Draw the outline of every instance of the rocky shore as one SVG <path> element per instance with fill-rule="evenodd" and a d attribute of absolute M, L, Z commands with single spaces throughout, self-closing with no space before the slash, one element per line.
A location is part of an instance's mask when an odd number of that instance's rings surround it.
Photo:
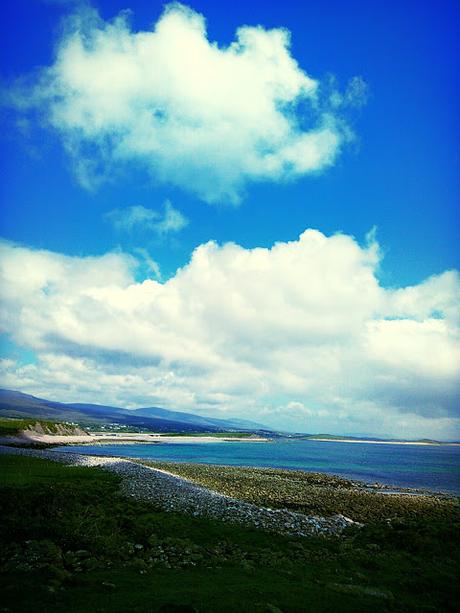
<path fill-rule="evenodd" d="M 271 468 L 212 465 L 201 463 L 186 463 L 144 460 L 136 460 L 152 467 L 167 471 L 227 496 L 262 507 L 286 509 L 308 516 L 330 517 L 339 514 L 361 523 L 380 521 L 392 521 L 400 519 L 429 518 L 434 521 L 453 514 L 459 515 L 459 499 L 446 494 L 375 484 L 371 485 L 331 474 Z"/>
<path fill-rule="evenodd" d="M 459 499 L 449 496 L 411 490 L 386 490 L 377 484 L 373 486 L 328 474 L 266 468 L 221 466 L 215 465 L 138 460 L 119 457 L 95 456 L 64 452 L 0 446 L 0 453 L 13 453 L 44 458 L 73 465 L 101 467 L 119 476 L 121 490 L 125 495 L 134 499 L 152 502 L 158 510 L 182 513 L 192 517 L 200 517 L 252 527 L 277 534 L 294 536 L 339 535 L 348 527 L 381 521 L 388 522 L 425 518 L 436 521 L 459 516 Z"/>
<path fill-rule="evenodd" d="M 221 494 L 160 469 L 145 466 L 130 460 L 113 457 L 98 457 L 52 451 L 25 449 L 0 446 L 0 453 L 18 454 L 44 458 L 73 465 L 101 467 L 114 473 L 121 477 L 121 490 L 128 496 L 153 502 L 160 510 L 183 513 L 196 517 L 204 517 L 232 523 L 236 523 L 275 533 L 296 536 L 327 535 L 339 534 L 355 522 L 339 514 L 328 517 L 311 516 L 285 509 L 273 509 L 260 506 Z"/>

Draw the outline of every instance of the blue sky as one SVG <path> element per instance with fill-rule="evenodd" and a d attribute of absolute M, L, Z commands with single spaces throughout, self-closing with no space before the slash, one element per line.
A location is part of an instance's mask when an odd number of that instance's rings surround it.
<path fill-rule="evenodd" d="M 9 5 L 1 25 L 1 50 L 3 78 L 1 232 L 7 249 L 24 249 L 26 266 L 34 268 L 33 278 L 46 275 L 35 260 L 43 249 L 72 270 L 88 256 L 124 258 L 123 266 L 139 265 L 131 273 L 133 282 L 177 280 L 178 267 L 193 275 L 188 263 L 193 251 L 213 240 L 223 252 L 211 257 L 209 266 L 215 274 L 229 242 L 238 244 L 246 256 L 258 248 L 289 244 L 310 227 L 329 237 L 342 232 L 352 253 L 356 248 L 386 301 L 400 299 L 403 288 L 414 287 L 431 305 L 388 309 L 380 302 L 361 326 L 398 319 L 428 327 L 435 320 L 446 322 L 447 345 L 439 348 L 440 360 L 452 365 L 454 336 L 450 319 L 458 278 L 447 272 L 458 268 L 458 148 L 459 118 L 454 105 L 458 84 L 458 5 L 454 2 L 388 2 L 268 3 L 192 2 L 188 12 L 176 6 L 169 10 L 170 23 L 145 65 L 135 52 L 135 33 L 148 31 L 163 18 L 164 3 L 130 0 L 93 3 L 18 1 Z M 408 371 L 389 394 L 363 384 L 356 392 L 341 364 L 343 382 L 330 398 L 311 387 L 283 382 L 275 389 L 247 393 L 260 400 L 248 403 L 255 418 L 293 429 L 336 427 L 350 433 L 376 431 L 380 412 L 388 412 L 387 434 L 398 415 L 408 434 L 422 434 L 436 422 L 441 437 L 454 435 L 453 399 L 435 391 L 456 386 L 449 365 L 441 374 L 407 357 Z M 158 403 L 179 409 L 244 413 L 228 372 L 221 373 L 226 385 L 215 384 L 213 400 L 203 400 L 182 371 L 179 357 L 141 351 L 143 360 L 155 360 L 181 380 L 180 393 L 150 397 L 145 389 L 146 373 L 136 372 L 143 384 L 112 397 L 103 387 L 97 393 L 85 384 L 38 385 L 51 360 L 95 360 L 104 373 L 113 373 L 121 352 L 139 358 L 132 346 L 111 346 L 74 337 L 51 342 L 49 332 L 6 317 L 4 349 L 8 362 L 5 383 L 35 393 L 118 401 L 133 405 Z M 62 19 L 79 13 L 80 32 L 104 32 L 105 42 L 124 36 L 128 42 L 113 55 L 89 42 L 89 54 L 58 64 L 55 49 L 66 50 L 78 27 Z M 249 26 L 254 53 L 231 68 L 223 56 L 241 26 Z M 235 348 L 233 368 L 254 368 L 262 389 L 271 372 L 258 357 L 246 357 Z M 203 40 L 213 60 L 200 71 L 199 61 L 181 62 L 181 47 L 189 32 L 198 58 Z M 402 406 L 426 371 L 433 377 L 424 397 L 408 414 Z M 290 48 L 276 38 L 268 61 L 259 54 L 273 28 L 290 32 Z M 139 116 L 155 102 L 162 117 L 150 137 Z M 152 89 L 130 91 L 132 65 L 139 68 L 146 83 L 155 71 Z M 119 81 L 102 86 L 106 63 L 126 61 L 115 74 Z M 80 100 L 68 92 L 78 67 L 92 83 L 81 81 Z M 382 382 L 395 379 L 386 359 L 372 370 Z M 246 82 L 246 70 L 267 73 L 264 83 Z M 206 18 L 207 34 L 195 37 L 197 14 Z M 129 8 L 128 26 L 112 26 L 114 17 Z M 49 281 L 63 300 L 58 313 L 69 303 L 58 281 Z M 24 312 L 32 305 L 11 300 L 6 307 Z M 171 75 L 183 70 L 180 87 L 170 88 Z M 296 286 L 308 284 L 307 269 L 291 282 Z M 364 407 L 358 416 L 350 407 L 359 399 Z M 305 331 L 305 348 L 318 343 Z M 159 322 L 178 331 L 183 322 Z M 296 373 L 300 379 L 316 378 L 313 372 Z M 325 351 L 330 358 L 338 350 L 336 342 Z M 191 142 L 184 146 L 183 130 L 190 130 Z M 264 331 L 269 336 L 273 316 L 269 315 Z M 219 315 L 212 327 L 228 326 Z M 173 22 L 174 11 L 181 13 L 182 25 Z M 426 289 L 427 280 L 435 275 L 434 289 Z M 19 372 L 29 362 L 37 371 Z M 239 285 L 239 299 L 251 302 Z M 404 348 L 410 341 L 395 332 Z M 235 274 L 244 286 L 244 269 Z M 335 420 L 332 405 L 344 416 Z M 252 335 L 241 342 L 258 344 Z M 139 114 L 131 108 L 141 98 Z M 284 303 L 291 295 L 278 290 Z M 198 348 L 189 338 L 191 355 Z M 224 98 L 227 86 L 233 101 Z M 209 81 L 201 73 L 209 67 Z M 324 276 L 321 268 L 309 273 Z M 274 255 L 267 267 L 275 269 Z M 185 284 L 181 293 L 193 292 Z M 196 117 L 197 103 L 204 107 Z"/>

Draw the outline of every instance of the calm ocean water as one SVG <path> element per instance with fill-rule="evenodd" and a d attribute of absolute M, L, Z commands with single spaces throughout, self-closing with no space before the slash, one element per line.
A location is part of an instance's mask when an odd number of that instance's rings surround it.
<path fill-rule="evenodd" d="M 371 483 L 377 482 L 402 487 L 422 488 L 460 495 L 460 447 L 450 446 L 411 446 L 407 445 L 280 440 L 272 443 L 248 443 L 228 442 L 188 444 L 143 444 L 66 446 L 55 450 L 97 455 L 114 455 L 167 461 L 192 462 L 227 465 L 285 468 L 330 473 Z"/>

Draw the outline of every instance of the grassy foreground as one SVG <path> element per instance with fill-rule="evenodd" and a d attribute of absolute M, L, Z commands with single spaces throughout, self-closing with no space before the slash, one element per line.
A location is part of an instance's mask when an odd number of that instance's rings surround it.
<path fill-rule="evenodd" d="M 207 520 L 160 512 L 154 504 L 135 501 L 119 495 L 117 477 L 98 469 L 67 466 L 39 459 L 13 455 L 0 457 L 0 587 L 2 611 L 92 612 L 219 611 L 291 612 L 310 611 L 454 611 L 457 600 L 456 579 L 459 567 L 458 536 L 458 511 L 449 508 L 435 516 L 400 519 L 392 522 L 373 522 L 340 538 L 303 539 L 280 537 Z"/>

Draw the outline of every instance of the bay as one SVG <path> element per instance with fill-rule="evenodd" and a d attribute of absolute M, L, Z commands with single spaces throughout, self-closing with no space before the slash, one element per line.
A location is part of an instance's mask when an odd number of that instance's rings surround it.
<path fill-rule="evenodd" d="M 269 467 L 329 473 L 370 483 L 378 482 L 390 486 L 415 488 L 460 495 L 460 447 L 441 445 L 416 445 L 353 443 L 330 441 L 298 441 L 282 439 L 267 443 L 245 442 L 133 444 L 74 445 L 54 448 L 59 451 L 108 456 L 120 456 L 163 461 L 190 462 L 237 466 Z"/>

